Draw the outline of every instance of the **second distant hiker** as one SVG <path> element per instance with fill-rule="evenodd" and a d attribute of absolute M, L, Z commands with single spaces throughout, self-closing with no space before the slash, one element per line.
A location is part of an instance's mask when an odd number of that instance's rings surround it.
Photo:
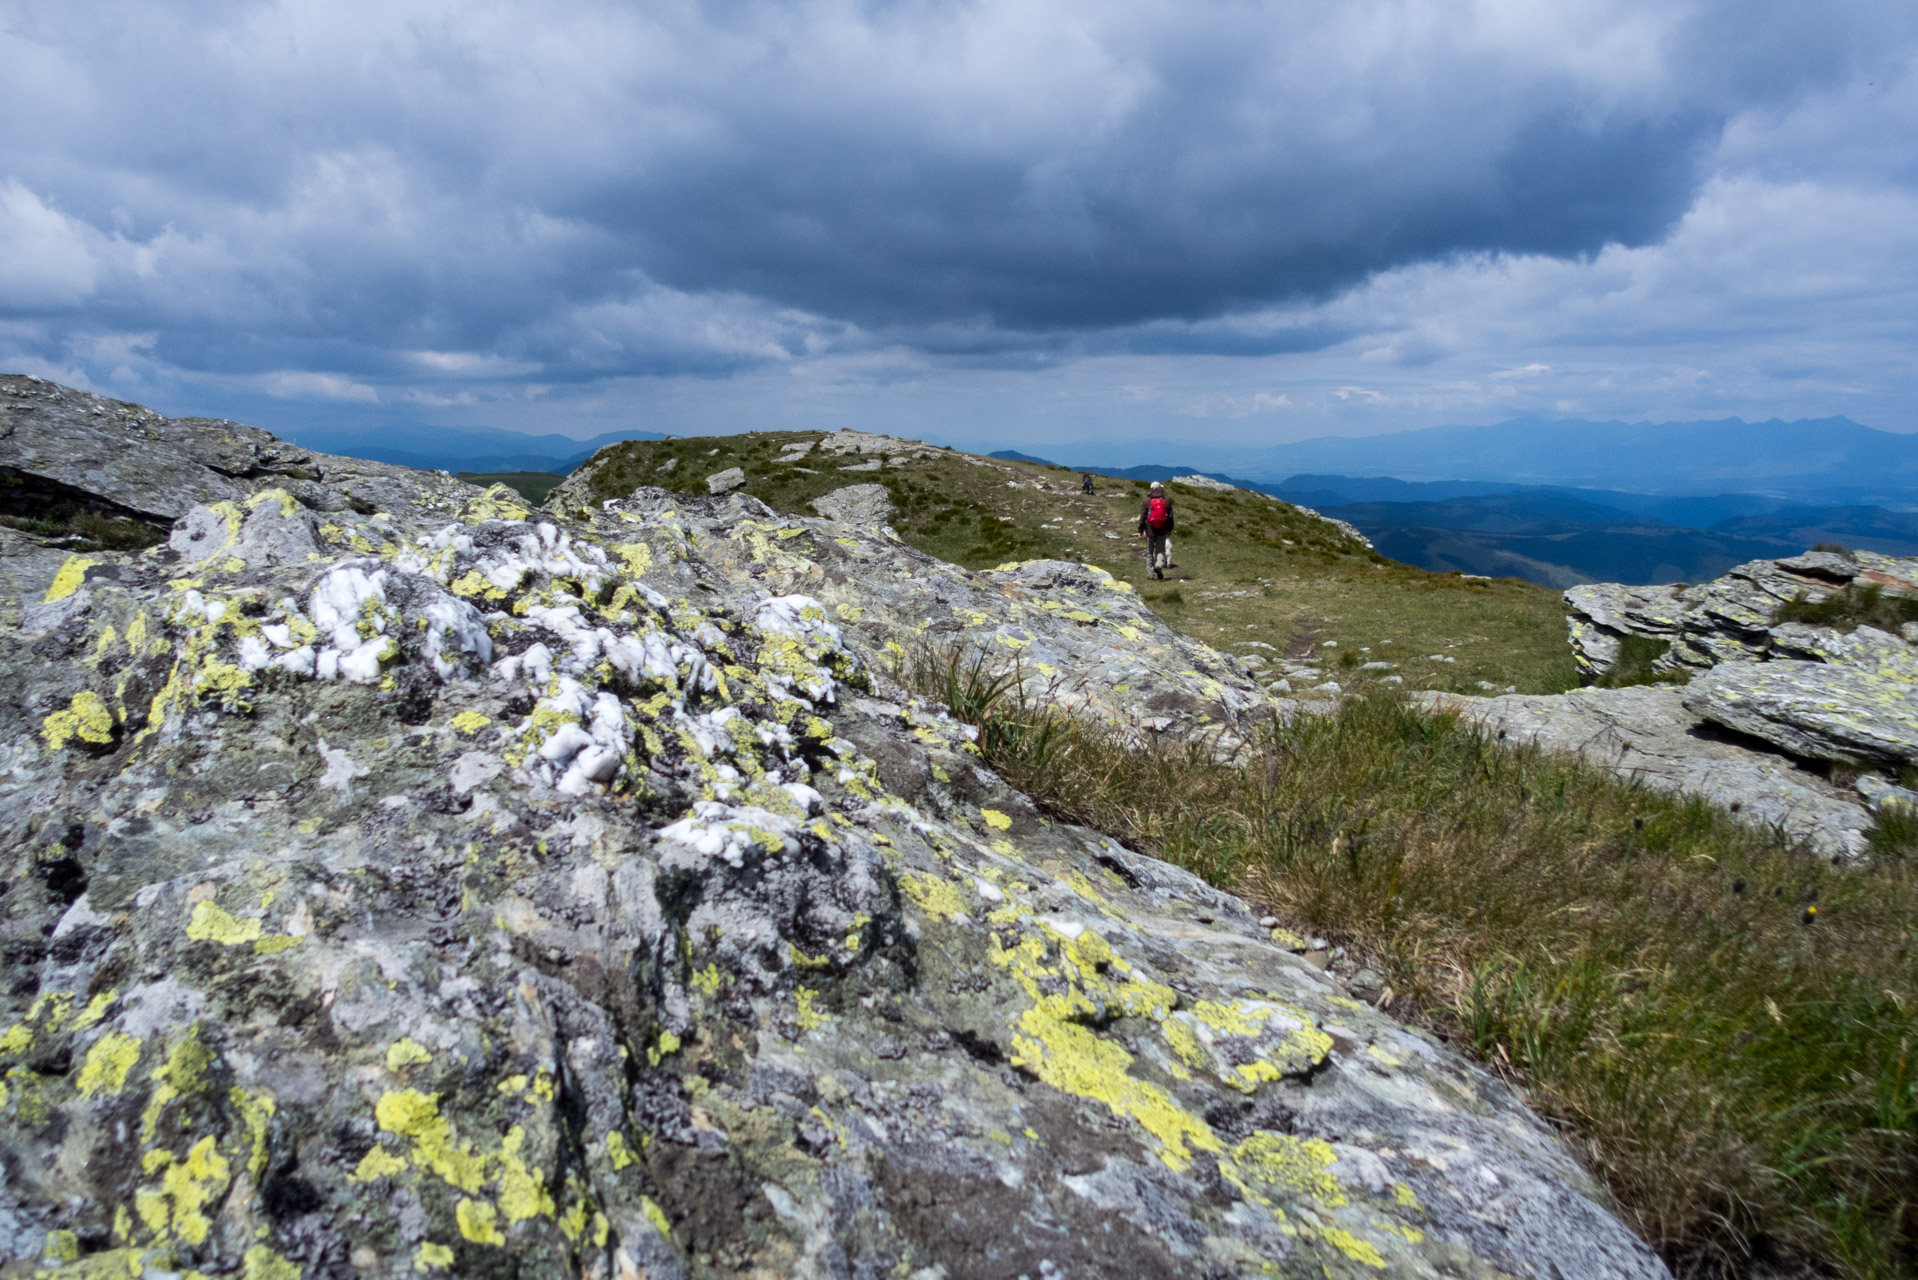
<path fill-rule="evenodd" d="M 1163 570 L 1170 565 L 1170 536 L 1174 529 L 1174 515 L 1172 505 L 1161 482 L 1154 482 L 1142 504 L 1138 526 L 1139 536 L 1147 539 L 1148 567 L 1155 578 L 1163 578 Z"/>

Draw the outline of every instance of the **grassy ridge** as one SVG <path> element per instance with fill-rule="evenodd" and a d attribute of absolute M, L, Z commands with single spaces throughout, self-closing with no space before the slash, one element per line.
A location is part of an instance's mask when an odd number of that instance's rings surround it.
<path fill-rule="evenodd" d="M 1100 479 L 1094 496 L 1079 493 L 1079 474 L 1048 465 L 991 459 L 941 449 L 931 458 L 859 473 L 840 469 L 860 459 L 810 454 L 791 463 L 778 460 L 788 445 L 823 438 L 815 431 L 624 443 L 602 450 L 592 484 L 599 499 L 622 496 L 643 483 L 703 496 L 706 476 L 737 465 L 748 477 L 744 491 L 782 512 L 810 514 L 807 503 L 831 490 L 855 483 L 882 483 L 899 511 L 892 524 L 909 543 L 943 559 L 977 569 L 1017 560 L 1056 556 L 1094 564 L 1136 585 L 1148 606 L 1177 628 L 1229 652 L 1299 655 L 1333 642 L 1337 654 L 1395 663 L 1407 687 L 1476 693 L 1489 686 L 1535 693 L 1560 691 L 1577 684 L 1558 593 L 1514 579 L 1486 580 L 1428 573 L 1365 551 L 1324 522 L 1257 494 L 1175 486 L 1177 567 L 1163 583 L 1147 577 L 1135 527 L 1146 482 Z"/>
<path fill-rule="evenodd" d="M 1060 815 L 1100 828 L 1250 897 L 1296 925 L 1340 942 L 1388 980 L 1394 1012 L 1425 1021 L 1525 1083 L 1537 1107 L 1569 1127 L 1626 1212 L 1682 1275 L 1824 1273 L 1881 1278 L 1918 1274 L 1918 939 L 1918 821 L 1881 826 L 1873 864 L 1841 872 L 1699 801 L 1656 794 L 1572 759 L 1498 745 L 1447 716 L 1424 714 L 1386 691 L 1347 700 L 1337 715 L 1266 726 L 1251 749 L 1222 764 L 1200 745 L 1139 744 L 1023 706 L 1006 674 L 948 657 L 924 657 L 903 677 L 978 726 L 988 762 Z"/>

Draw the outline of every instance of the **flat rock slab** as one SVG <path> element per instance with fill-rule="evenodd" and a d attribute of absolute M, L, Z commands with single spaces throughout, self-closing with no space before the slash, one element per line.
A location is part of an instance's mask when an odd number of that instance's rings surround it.
<path fill-rule="evenodd" d="M 811 507 L 824 517 L 850 524 L 875 528 L 887 525 L 895 512 L 888 490 L 881 484 L 859 484 L 836 489 L 812 501 Z"/>
<path fill-rule="evenodd" d="M 1718 731 L 1688 705 L 1693 689 L 1662 685 L 1619 689 L 1585 689 L 1559 695 L 1512 695 L 1488 698 L 1435 694 L 1418 695 L 1430 705 L 1454 711 L 1507 741 L 1533 744 L 1550 751 L 1574 754 L 1662 792 L 1695 794 L 1754 823 L 1778 826 L 1825 857 L 1852 858 L 1864 852 L 1864 831 L 1873 822 L 1856 793 L 1836 787 L 1788 756 L 1754 748 Z M 1781 664 L 1719 669 L 1753 672 Z"/>
<path fill-rule="evenodd" d="M 1782 644 L 1806 657 L 1720 665 L 1693 680 L 1684 693 L 1687 708 L 1731 729 L 1759 737 L 1804 758 L 1900 767 L 1918 764 L 1918 652 L 1898 637 L 1863 626 L 1848 634 L 1806 627 L 1780 628 Z"/>

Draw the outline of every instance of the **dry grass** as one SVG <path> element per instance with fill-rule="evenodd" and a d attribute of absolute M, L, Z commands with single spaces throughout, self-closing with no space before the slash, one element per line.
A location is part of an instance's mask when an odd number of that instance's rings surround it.
<path fill-rule="evenodd" d="M 1918 1273 L 1918 956 L 1918 821 L 1881 826 L 1872 865 L 1840 871 L 1699 801 L 1658 795 L 1570 759 L 1496 744 L 1448 717 L 1427 714 L 1384 692 L 1348 700 L 1338 715 L 1263 726 L 1250 748 L 1222 764 L 1200 743 L 1139 745 L 1026 705 L 1007 673 L 949 655 L 925 655 L 903 677 L 979 726 L 989 763 L 1062 816 L 1099 828 L 1245 894 L 1296 925 L 1339 942 L 1391 983 L 1394 1011 L 1424 1021 L 1524 1082 L 1539 1109 L 1565 1124 L 1643 1233 L 1683 1275 L 1747 1274 L 1763 1263 L 1870 1278 Z"/>

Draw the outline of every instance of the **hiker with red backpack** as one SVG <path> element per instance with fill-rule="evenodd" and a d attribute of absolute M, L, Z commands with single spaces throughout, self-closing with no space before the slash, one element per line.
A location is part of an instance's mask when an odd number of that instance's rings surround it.
<path fill-rule="evenodd" d="M 1161 482 L 1153 482 L 1142 505 L 1138 527 L 1139 536 L 1147 539 L 1148 566 L 1155 578 L 1163 578 L 1163 570 L 1171 564 L 1169 539 L 1175 525 L 1172 505 Z"/>

